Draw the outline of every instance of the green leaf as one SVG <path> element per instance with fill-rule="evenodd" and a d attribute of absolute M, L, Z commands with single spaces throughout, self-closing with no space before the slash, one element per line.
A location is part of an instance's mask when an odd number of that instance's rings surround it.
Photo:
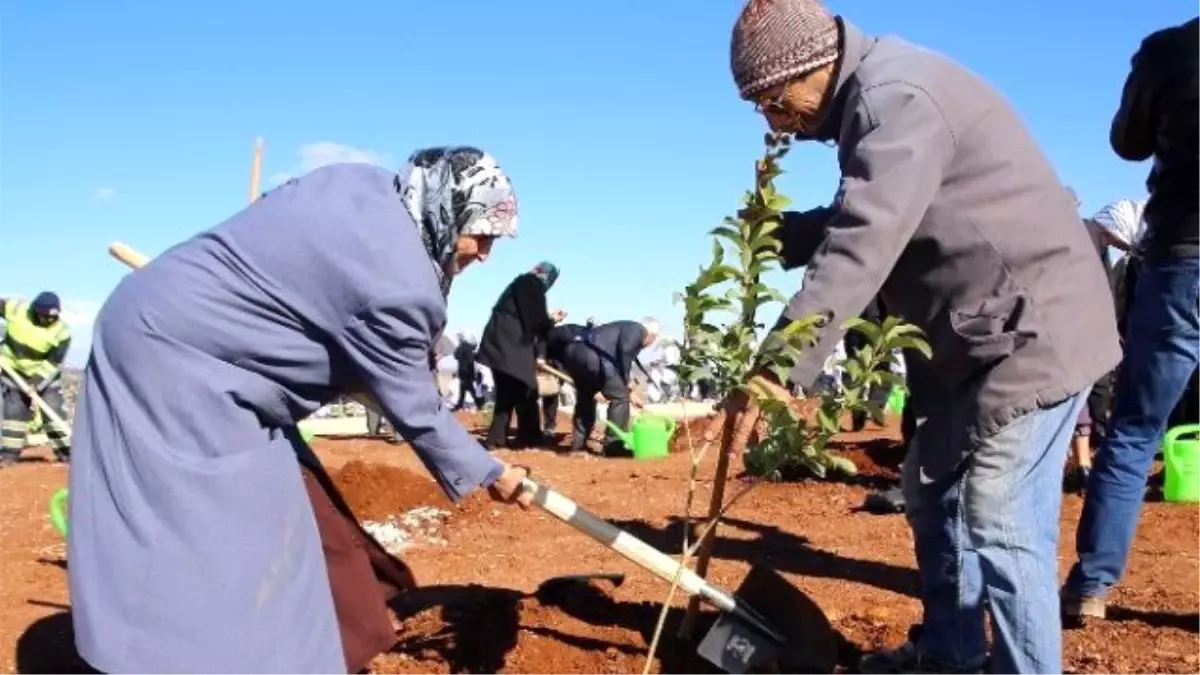
<path fill-rule="evenodd" d="M 932 358 L 932 350 L 929 344 L 924 339 L 913 336 L 904 336 L 889 341 L 889 345 L 894 348 L 909 349 L 919 352 L 927 360 Z"/>

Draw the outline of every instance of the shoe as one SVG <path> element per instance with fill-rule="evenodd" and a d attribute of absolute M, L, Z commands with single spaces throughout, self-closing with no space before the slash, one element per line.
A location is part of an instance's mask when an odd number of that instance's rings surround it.
<path fill-rule="evenodd" d="M 9 467 L 15 465 L 19 459 L 20 453 L 19 451 L 9 451 L 0 451 L 0 469 Z"/>
<path fill-rule="evenodd" d="M 1080 622 L 1086 619 L 1095 619 L 1104 620 L 1106 616 L 1107 602 L 1105 598 L 1097 596 L 1078 596 L 1064 591 L 1060 599 L 1061 613 L 1065 619 L 1075 622 Z"/>
<path fill-rule="evenodd" d="M 859 661 L 857 672 L 867 674 L 940 673 L 966 674 L 984 672 L 982 664 L 976 668 L 956 669 L 923 657 L 918 647 L 913 642 L 906 642 L 898 648 L 865 654 Z"/>
<path fill-rule="evenodd" d="M 70 448 L 65 449 L 57 450 L 54 451 L 54 455 L 55 461 L 65 464 L 70 464 Z"/>
<path fill-rule="evenodd" d="M 863 509 L 871 513 L 883 515 L 905 513 L 905 499 L 901 488 L 897 487 L 881 492 L 872 493 L 867 496 L 864 502 Z"/>

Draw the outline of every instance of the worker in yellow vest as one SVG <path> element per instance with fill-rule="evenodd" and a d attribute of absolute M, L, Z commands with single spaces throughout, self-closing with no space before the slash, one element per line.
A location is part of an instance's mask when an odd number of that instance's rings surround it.
<path fill-rule="evenodd" d="M 61 386 L 62 366 L 71 341 L 70 329 L 60 318 L 61 304 L 57 295 L 51 292 L 42 292 L 30 303 L 9 299 L 0 299 L 0 313 L 5 323 L 4 339 L 0 346 L 0 362 L 19 375 L 38 392 L 39 396 L 65 420 L 66 416 Z M 15 462 L 26 445 L 35 405 L 8 376 L 0 372 L 0 396 L 3 402 L 0 412 L 0 467 Z M 69 459 L 69 432 L 46 419 L 44 428 L 57 460 L 65 462 Z"/>

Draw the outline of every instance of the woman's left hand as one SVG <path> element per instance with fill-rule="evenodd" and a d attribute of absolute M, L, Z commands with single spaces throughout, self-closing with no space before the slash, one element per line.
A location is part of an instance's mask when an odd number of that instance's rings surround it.
<path fill-rule="evenodd" d="M 563 310 L 559 309 L 552 312 L 550 316 L 556 323 L 560 323 L 566 319 L 567 313 Z"/>

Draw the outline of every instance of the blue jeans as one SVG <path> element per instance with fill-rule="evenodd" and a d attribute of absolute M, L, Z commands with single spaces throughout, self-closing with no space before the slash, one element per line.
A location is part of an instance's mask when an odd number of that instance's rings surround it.
<path fill-rule="evenodd" d="M 1068 576 L 1065 593 L 1072 596 L 1103 597 L 1122 575 L 1135 532 L 1148 475 L 1172 411 L 1184 393 L 1200 356 L 1200 260 L 1194 258 L 1144 262 L 1140 272 L 1126 324 L 1124 358 L 1118 372 L 1116 395 L 1107 441 L 1097 451 L 1076 538 L 1078 561 Z"/>
<path fill-rule="evenodd" d="M 957 469 L 932 481 L 922 478 L 914 453 L 923 453 L 922 446 L 942 441 L 917 432 L 904 469 L 902 483 L 922 581 L 923 623 L 916 645 L 924 657 L 947 669 L 977 670 L 987 659 L 984 619 L 990 608 L 995 644 L 992 665 L 996 673 L 1061 673 L 1061 624 L 1057 594 L 1057 551 L 1062 478 L 1066 454 L 1078 414 L 1086 402 L 1087 390 L 1057 405 L 1022 416 L 996 434 L 975 442 L 975 447 Z"/>

